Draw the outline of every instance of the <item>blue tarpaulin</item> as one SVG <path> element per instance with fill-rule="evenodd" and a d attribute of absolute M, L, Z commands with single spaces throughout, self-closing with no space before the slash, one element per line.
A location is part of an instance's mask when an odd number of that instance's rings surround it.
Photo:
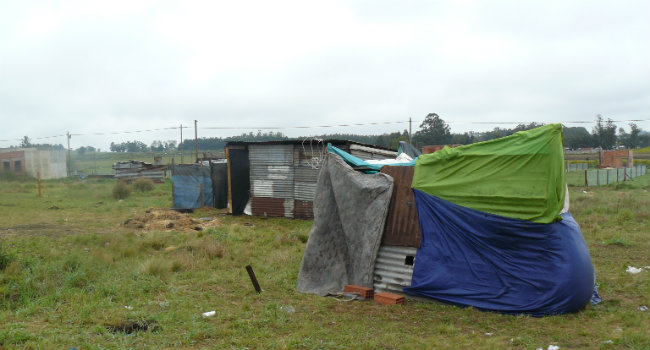
<path fill-rule="evenodd" d="M 213 192 L 210 166 L 203 166 L 199 164 L 185 164 L 174 166 L 172 180 L 174 203 L 174 208 L 179 209 L 189 209 L 198 208 L 206 206 L 210 207 L 214 206 Z"/>
<path fill-rule="evenodd" d="M 464 207 L 414 189 L 422 236 L 421 246 L 417 254 L 411 286 L 403 289 L 408 294 L 429 297 L 460 306 L 469 306 L 506 313 L 524 313 L 540 316 L 578 311 L 589 303 L 594 287 L 594 271 L 588 249 L 579 227 L 569 212 L 562 214 L 562 220 L 547 224 L 543 224 L 505 217 Z"/>

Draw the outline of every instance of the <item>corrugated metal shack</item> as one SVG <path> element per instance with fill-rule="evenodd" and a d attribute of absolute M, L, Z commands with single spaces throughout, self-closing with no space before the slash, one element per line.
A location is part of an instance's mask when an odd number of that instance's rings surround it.
<path fill-rule="evenodd" d="M 226 155 L 228 172 L 229 204 L 230 212 L 236 215 L 242 214 L 250 197 L 252 215 L 265 215 L 265 216 L 309 219 L 313 218 L 313 201 L 318 176 L 328 143 L 362 159 L 388 159 L 397 157 L 397 151 L 351 141 L 333 140 L 318 141 L 314 140 L 289 140 L 287 141 L 250 142 L 239 141 L 226 143 Z"/>
<path fill-rule="evenodd" d="M 164 182 L 167 170 L 167 165 L 153 165 L 153 164 L 140 161 L 135 161 L 132 160 L 124 162 L 117 162 L 113 164 L 113 168 L 115 171 L 115 179 L 122 180 L 131 181 L 141 177 L 151 179 L 156 182 Z"/>

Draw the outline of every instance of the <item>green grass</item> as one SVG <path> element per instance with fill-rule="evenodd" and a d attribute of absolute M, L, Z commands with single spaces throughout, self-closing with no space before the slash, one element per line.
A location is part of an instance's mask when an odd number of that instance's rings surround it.
<path fill-rule="evenodd" d="M 43 182 L 43 198 L 38 197 L 35 181 L 16 178 L 0 178 L 0 254 L 8 261 L 0 274 L 0 349 L 123 349 L 276 348 L 297 349 L 401 348 L 546 349 L 550 343 L 565 349 L 627 349 L 650 348 L 650 314 L 638 310 L 641 305 L 650 305 L 650 271 L 632 275 L 625 272 L 626 266 L 649 266 L 650 196 L 648 189 L 649 175 L 628 183 L 591 188 L 570 188 L 572 213 L 582 227 L 594 263 L 604 303 L 575 314 L 541 318 L 503 315 L 434 303 L 410 301 L 404 306 L 382 306 L 367 302 L 345 302 L 296 292 L 297 275 L 311 221 L 252 217 L 233 217 L 213 209 L 196 210 L 191 217 L 215 217 L 219 224 L 204 230 L 168 230 L 144 231 L 122 225 L 127 220 L 144 214 L 149 208 L 171 207 L 170 182 L 158 185 L 151 192 L 135 192 L 121 202 L 112 198 L 113 180 L 52 180 Z M 264 291 L 255 294 L 244 268 L 251 263 Z M 200 313 L 215 310 L 215 317 L 202 318 Z"/>

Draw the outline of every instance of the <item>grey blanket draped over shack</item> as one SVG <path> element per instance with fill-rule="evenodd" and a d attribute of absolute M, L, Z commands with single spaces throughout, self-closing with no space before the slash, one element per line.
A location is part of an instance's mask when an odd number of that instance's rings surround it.
<path fill-rule="evenodd" d="M 384 173 L 366 174 L 355 171 L 339 156 L 329 153 L 323 163 L 318 180 L 314 203 L 314 221 L 305 250 L 298 277 L 298 290 L 303 293 L 314 293 L 320 295 L 341 292 L 348 283 L 372 288 L 375 259 L 380 245 L 393 186 L 393 179 Z"/>

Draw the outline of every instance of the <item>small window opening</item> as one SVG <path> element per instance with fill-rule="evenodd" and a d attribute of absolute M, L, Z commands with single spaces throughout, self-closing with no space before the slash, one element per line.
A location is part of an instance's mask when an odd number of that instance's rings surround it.
<path fill-rule="evenodd" d="M 414 256 L 407 255 L 405 258 L 405 265 L 413 266 L 414 264 Z"/>

